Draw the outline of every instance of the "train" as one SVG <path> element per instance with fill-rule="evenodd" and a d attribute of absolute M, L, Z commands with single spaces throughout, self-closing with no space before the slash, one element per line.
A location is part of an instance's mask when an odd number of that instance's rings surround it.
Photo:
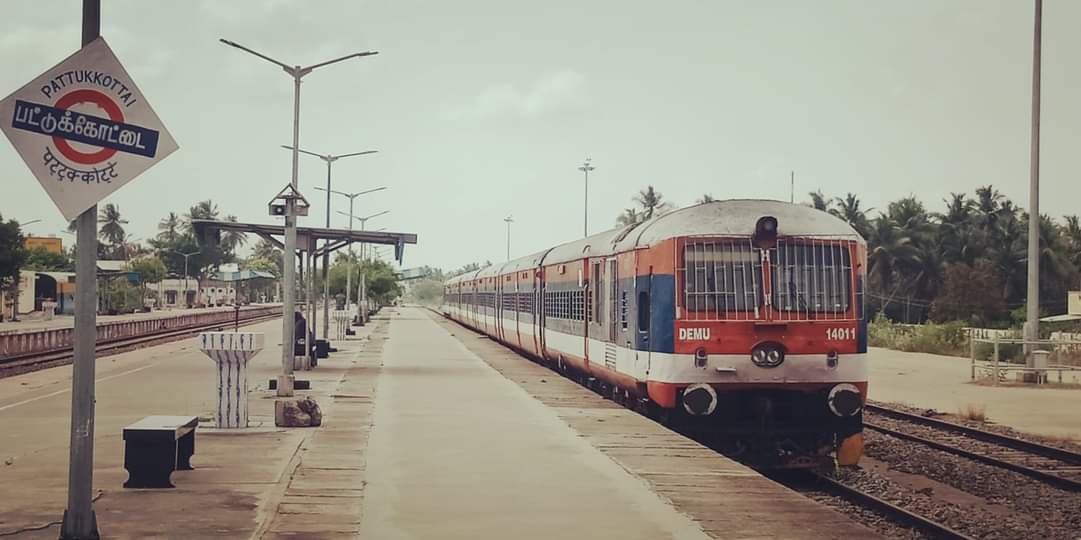
<path fill-rule="evenodd" d="M 734 199 L 708 202 L 668 212 L 644 221 L 592 235 L 446 280 L 442 314 L 587 384 L 614 400 L 708 438 L 718 449 L 759 468 L 797 468 L 857 464 L 863 452 L 862 411 L 868 392 L 867 337 L 864 300 L 868 252 L 864 238 L 845 221 L 815 208 L 773 200 Z"/>

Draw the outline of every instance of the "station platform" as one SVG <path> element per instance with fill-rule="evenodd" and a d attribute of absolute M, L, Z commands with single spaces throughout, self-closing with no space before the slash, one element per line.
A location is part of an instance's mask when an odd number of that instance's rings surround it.
<path fill-rule="evenodd" d="M 184 309 L 166 309 L 145 313 L 136 313 L 120 315 L 97 315 L 97 322 L 99 326 L 107 323 L 167 318 L 203 313 L 222 312 L 233 312 L 235 307 L 229 306 L 219 307 Z M 57 315 L 51 320 L 24 316 L 17 322 L 5 321 L 0 323 L 0 334 L 9 333 L 23 333 L 49 329 L 74 328 L 74 317 L 70 315 Z M 281 304 L 253 304 L 247 307 L 275 306 Z"/>
<path fill-rule="evenodd" d="M 251 428 L 241 431 L 199 427 L 192 471 L 173 473 L 174 490 L 124 490 L 122 427 L 150 414 L 211 416 L 216 388 L 214 364 L 188 340 L 99 359 L 95 440 L 95 505 L 100 531 L 107 538 L 375 538 L 379 539 L 588 538 L 648 539 L 751 538 L 875 538 L 874 532 L 632 412 L 628 411 L 472 332 L 418 308 L 387 309 L 351 339 L 335 341 L 339 350 L 313 370 L 296 374 L 312 382 L 311 394 L 325 410 L 323 427 L 281 429 L 273 425 L 273 394 L 265 385 L 279 370 L 280 322 L 261 323 L 247 329 L 266 333 L 267 348 L 249 363 Z M 71 367 L 59 367 L 0 380 L 0 535 L 21 538 L 56 538 L 66 494 Z"/>
<path fill-rule="evenodd" d="M 1007 426 L 1021 432 L 1044 436 L 1068 439 L 1081 443 L 1081 415 L 1077 414 L 1081 407 L 1081 388 L 1057 388 L 1050 386 L 985 385 L 972 383 L 970 375 L 970 359 L 957 357 L 871 348 L 869 352 L 869 398 L 880 402 L 897 403 L 954 414 L 970 407 L 984 410 L 988 421 Z"/>

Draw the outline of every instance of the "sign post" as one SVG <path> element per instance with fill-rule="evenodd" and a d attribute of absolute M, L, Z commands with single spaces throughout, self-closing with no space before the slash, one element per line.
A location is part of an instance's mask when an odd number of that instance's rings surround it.
<path fill-rule="evenodd" d="M 83 0 L 82 48 L 0 102 L 0 131 L 3 131 L 65 218 L 77 224 L 76 294 L 68 491 L 60 539 L 100 539 L 92 506 L 97 288 L 97 203 L 176 150 L 177 145 L 100 34 L 100 0 Z"/>

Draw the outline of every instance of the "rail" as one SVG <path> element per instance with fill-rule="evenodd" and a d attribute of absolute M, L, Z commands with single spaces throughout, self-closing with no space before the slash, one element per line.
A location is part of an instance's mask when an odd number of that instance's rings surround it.
<path fill-rule="evenodd" d="M 980 429 L 867 403 L 864 410 L 905 422 L 923 425 L 942 432 L 1019 452 L 1020 454 L 985 449 L 970 450 L 951 443 L 966 442 L 962 439 L 936 440 L 923 435 L 918 435 L 865 420 L 863 426 L 888 435 L 907 440 L 993 466 L 1013 471 L 1069 491 L 1081 492 L 1081 474 L 1075 474 L 1081 466 L 1081 453 L 1071 451 Z M 1032 455 L 1043 460 L 1039 468 L 1030 465 Z"/>
<path fill-rule="evenodd" d="M 207 314 L 213 316 L 201 321 L 187 321 L 181 326 L 161 325 L 136 326 L 143 331 L 100 340 L 97 343 L 96 352 L 99 357 L 117 353 L 142 345 L 163 343 L 186 338 L 203 331 L 257 323 L 281 318 L 281 306 L 270 306 L 236 312 L 224 311 Z M 74 345 L 69 345 L 19 353 L 0 358 L 0 378 L 71 363 L 74 356 Z M 153 321 L 163 321 L 171 319 L 154 319 Z"/>

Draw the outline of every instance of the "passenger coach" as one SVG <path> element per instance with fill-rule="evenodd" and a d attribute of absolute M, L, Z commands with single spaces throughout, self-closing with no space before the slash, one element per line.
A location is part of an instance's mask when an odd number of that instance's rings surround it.
<path fill-rule="evenodd" d="M 645 222 L 597 234 L 498 265 L 461 275 L 446 282 L 443 311 L 447 316 L 567 372 L 598 380 L 618 400 L 645 408 L 661 418 L 708 429 L 728 451 L 760 466 L 809 466 L 832 454 L 840 464 L 855 464 L 862 452 L 862 407 L 867 393 L 867 332 L 863 314 L 866 244 L 856 231 L 840 219 L 812 208 L 767 200 L 730 200 L 706 203 L 670 212 Z"/>

